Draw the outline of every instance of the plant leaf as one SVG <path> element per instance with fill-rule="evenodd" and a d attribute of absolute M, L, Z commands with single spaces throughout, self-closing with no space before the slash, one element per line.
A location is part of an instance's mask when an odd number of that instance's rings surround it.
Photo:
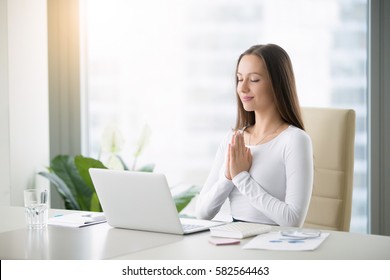
<path fill-rule="evenodd" d="M 136 158 L 139 157 L 146 146 L 148 144 L 151 133 L 151 129 L 150 129 L 149 125 L 145 124 L 142 131 L 141 135 L 138 141 L 138 147 L 134 154 L 135 159 Z"/>
<path fill-rule="evenodd" d="M 90 208 L 91 197 L 93 192 L 83 180 L 79 174 L 77 169 L 75 165 L 74 158 L 70 156 L 66 155 L 59 155 L 54 158 L 51 162 L 51 167 L 54 173 L 63 180 L 70 190 L 80 206 L 80 210 L 89 210 Z"/>
<path fill-rule="evenodd" d="M 103 152 L 112 153 L 117 153 L 121 151 L 123 147 L 124 143 L 124 139 L 122 134 L 118 127 L 114 124 L 113 124 L 106 126 L 103 132 L 101 140 L 101 149 Z"/>
<path fill-rule="evenodd" d="M 75 157 L 74 162 L 79 174 L 86 184 L 92 191 L 94 194 L 95 190 L 95 189 L 91 178 L 89 173 L 89 169 L 92 168 L 98 168 L 107 169 L 101 161 L 92 158 L 86 157 L 81 156 L 83 155 L 79 155 Z"/>
<path fill-rule="evenodd" d="M 96 192 L 95 191 L 92 195 L 91 200 L 90 211 L 98 212 L 102 212 L 102 208 Z"/>
<path fill-rule="evenodd" d="M 116 156 L 119 160 L 123 166 L 124 171 L 125 170 L 129 170 L 128 166 L 126 164 L 122 158 L 121 156 L 117 155 Z"/>
<path fill-rule="evenodd" d="M 180 213 L 191 201 L 199 192 L 197 187 L 195 186 L 192 187 L 186 191 L 174 197 L 173 197 L 175 202 L 178 213 Z"/>
<path fill-rule="evenodd" d="M 136 171 L 145 172 L 153 172 L 155 167 L 155 164 L 149 164 L 145 165 Z"/>
<path fill-rule="evenodd" d="M 78 204 L 69 188 L 67 186 L 62 179 L 55 174 L 54 173 L 44 172 L 39 172 L 38 174 L 46 178 L 54 185 L 56 189 L 63 199 L 65 204 L 65 208 L 67 209 L 74 210 L 80 210 L 80 206 Z"/>
<path fill-rule="evenodd" d="M 75 157 L 74 162 L 79 174 L 86 184 L 90 189 L 92 191 L 90 203 L 89 202 L 90 207 L 89 209 L 90 211 L 101 212 L 102 208 L 101 207 L 100 202 L 96 193 L 96 191 L 89 173 L 89 169 L 92 168 L 97 168 L 106 169 L 106 168 L 101 161 L 92 158 L 86 157 L 81 156 L 83 155 L 79 155 Z"/>
<path fill-rule="evenodd" d="M 124 170 L 125 168 L 125 167 L 119 157 L 115 154 L 110 154 L 104 164 L 108 169 L 119 170 Z"/>

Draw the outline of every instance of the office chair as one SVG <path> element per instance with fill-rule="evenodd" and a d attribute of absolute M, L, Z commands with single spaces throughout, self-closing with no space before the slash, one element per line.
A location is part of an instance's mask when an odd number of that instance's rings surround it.
<path fill-rule="evenodd" d="M 304 227 L 309 228 L 316 228 L 343 231 L 349 231 L 350 226 L 352 203 L 354 160 L 355 118 L 355 110 L 347 109 L 315 108 L 302 108 L 302 114 L 306 132 L 308 133 L 312 140 L 314 161 L 314 180 L 312 196 Z"/>

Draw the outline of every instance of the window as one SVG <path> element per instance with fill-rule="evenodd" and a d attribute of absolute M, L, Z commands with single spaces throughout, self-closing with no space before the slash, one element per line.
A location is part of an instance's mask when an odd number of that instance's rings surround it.
<path fill-rule="evenodd" d="M 272 1 L 247 0 L 243 1 L 172 0 L 166 1 L 83 0 L 81 4 L 82 40 L 82 67 L 84 106 L 83 153 L 95 157 L 100 154 L 100 138 L 106 126 L 113 125 L 119 127 L 125 141 L 121 155 L 129 165 L 133 164 L 135 146 L 146 124 L 151 132 L 149 143 L 138 160 L 137 166 L 154 162 L 156 170 L 166 173 L 171 185 L 186 183 L 200 185 L 204 183 L 220 141 L 235 122 L 234 73 L 235 64 L 239 54 L 252 45 L 260 43 L 275 43 L 281 45 L 290 55 L 295 71 L 301 106 L 343 107 L 356 109 L 357 117 L 353 209 L 351 231 L 367 232 L 368 191 L 367 168 L 367 0 L 295 1 L 284 0 Z"/>

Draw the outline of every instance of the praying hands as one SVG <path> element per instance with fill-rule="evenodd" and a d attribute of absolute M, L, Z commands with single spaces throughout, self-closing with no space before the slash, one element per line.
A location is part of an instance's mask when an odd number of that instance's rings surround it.
<path fill-rule="evenodd" d="M 230 180 L 240 173 L 244 171 L 249 171 L 252 164 L 252 157 L 251 152 L 249 148 L 245 146 L 244 138 L 242 133 L 237 131 L 233 134 L 231 142 L 228 147 L 227 157 L 226 164 L 226 171 L 225 176 Z"/>

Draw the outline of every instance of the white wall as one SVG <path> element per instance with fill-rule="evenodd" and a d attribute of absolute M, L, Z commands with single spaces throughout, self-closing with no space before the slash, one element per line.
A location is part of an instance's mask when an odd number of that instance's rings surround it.
<path fill-rule="evenodd" d="M 49 165 L 49 137 L 48 114 L 48 73 L 47 28 L 47 5 L 46 0 L 0 0 L 1 15 L 0 20 L 0 56 L 1 60 L 0 73 L 1 90 L 0 101 L 0 129 L 1 133 L 0 142 L 0 205 L 23 205 L 22 191 L 35 185 L 36 171 Z M 46 180 L 39 180 L 39 184 L 47 184 Z"/>
<path fill-rule="evenodd" d="M 7 1 L 3 0 L 0 0 L 0 166 L 2 167 L 0 170 L 0 205 L 8 205 L 10 202 L 10 192 L 9 188 L 10 184 L 9 169 L 9 112 L 8 107 L 9 103 L 8 92 L 8 53 L 7 37 Z"/>

